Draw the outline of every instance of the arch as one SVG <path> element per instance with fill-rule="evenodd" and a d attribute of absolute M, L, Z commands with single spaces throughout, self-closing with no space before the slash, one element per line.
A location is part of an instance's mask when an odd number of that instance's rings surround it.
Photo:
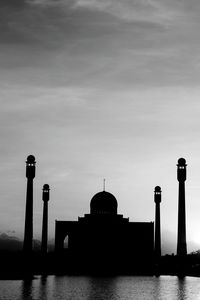
<path fill-rule="evenodd" d="M 67 234 L 64 239 L 63 242 L 63 248 L 64 250 L 69 248 L 69 235 Z"/>

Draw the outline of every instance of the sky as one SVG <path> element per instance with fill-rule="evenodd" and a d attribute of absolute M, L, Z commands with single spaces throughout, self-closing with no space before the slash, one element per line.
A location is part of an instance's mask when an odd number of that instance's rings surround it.
<path fill-rule="evenodd" d="M 163 250 L 170 244 L 170 252 L 176 252 L 178 200 L 178 184 L 176 176 L 176 166 L 178 158 L 184 157 L 187 162 L 186 198 L 187 234 L 188 251 L 200 249 L 200 100 L 200 2 L 196 0 L 56 0 L 0 0 L 0 179 L 0 232 L 23 237 L 24 231 L 25 200 L 26 192 L 25 162 L 28 155 L 33 154 L 36 158 L 36 177 L 34 181 L 34 238 L 41 239 L 42 213 L 42 186 L 46 183 L 50 184 L 49 219 L 49 239 L 54 239 L 55 220 L 75 220 L 89 211 L 89 206 L 92 196 L 103 189 L 103 178 L 106 178 L 106 190 L 114 194 L 118 201 L 118 212 L 133 221 L 154 221 L 154 187 L 160 185 L 162 189 L 161 218 L 162 238 Z"/>

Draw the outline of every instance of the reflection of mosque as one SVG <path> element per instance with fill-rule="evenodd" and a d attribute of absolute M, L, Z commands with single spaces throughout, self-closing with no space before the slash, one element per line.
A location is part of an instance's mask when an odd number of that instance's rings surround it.
<path fill-rule="evenodd" d="M 73 254 L 73 256 L 77 260 L 86 261 L 91 267 L 93 263 L 101 265 L 108 264 L 112 265 L 116 264 L 121 267 L 123 266 L 127 268 L 128 264 L 131 268 L 132 263 L 146 264 L 151 262 L 153 257 L 154 239 L 154 226 L 153 222 L 129 222 L 129 218 L 124 218 L 123 215 L 117 213 L 117 208 L 118 204 L 116 198 L 110 193 L 106 191 L 98 192 L 91 200 L 90 205 L 90 214 L 87 214 L 83 217 L 79 217 L 77 221 L 56 221 L 55 244 L 55 251 L 62 253 L 64 248 L 64 241 L 67 235 L 68 239 L 68 252 Z M 79 261 L 79 265 L 83 263 Z"/>

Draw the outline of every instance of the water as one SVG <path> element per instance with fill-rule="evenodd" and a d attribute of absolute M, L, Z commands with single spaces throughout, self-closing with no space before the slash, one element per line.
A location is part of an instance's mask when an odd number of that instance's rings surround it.
<path fill-rule="evenodd" d="M 183 279 L 178 279 L 177 277 L 163 276 L 158 278 L 154 277 L 134 277 L 130 276 L 107 278 L 64 276 L 60 277 L 56 276 L 49 276 L 45 277 L 39 276 L 35 279 L 30 281 L 14 280 L 4 280 L 0 281 L 0 300 L 55 300 L 105 300 L 128 300 L 132 299 L 163 300 L 196 300 L 200 299 L 200 278 L 186 277 Z"/>

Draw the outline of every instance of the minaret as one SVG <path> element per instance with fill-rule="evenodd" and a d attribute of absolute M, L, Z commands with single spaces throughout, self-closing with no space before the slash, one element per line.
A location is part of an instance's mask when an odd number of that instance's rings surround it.
<path fill-rule="evenodd" d="M 154 201 L 156 206 L 155 207 L 155 258 L 160 258 L 161 254 L 161 236 L 160 219 L 160 212 L 161 194 L 161 190 L 160 186 L 156 186 L 154 192 Z"/>
<path fill-rule="evenodd" d="M 177 255 L 179 256 L 183 256 L 187 255 L 186 235 L 186 222 L 185 203 L 185 190 L 186 170 L 186 161 L 183 157 L 178 160 L 177 169 L 177 178 L 179 182 L 179 194 L 178 199 L 179 197 L 178 204 L 178 229 L 177 248 Z"/>
<path fill-rule="evenodd" d="M 49 186 L 48 184 L 44 184 L 43 189 L 43 199 L 42 197 L 43 203 L 43 215 L 42 232 L 42 236 L 41 251 L 44 255 L 45 254 L 47 253 L 47 249 L 48 233 L 48 210 L 49 192 Z"/>
<path fill-rule="evenodd" d="M 26 201 L 26 205 L 25 224 L 24 239 L 23 250 L 27 253 L 31 253 L 32 249 L 33 229 L 33 180 L 35 176 L 35 158 L 32 154 L 27 157 L 26 166 L 27 188 Z"/>

